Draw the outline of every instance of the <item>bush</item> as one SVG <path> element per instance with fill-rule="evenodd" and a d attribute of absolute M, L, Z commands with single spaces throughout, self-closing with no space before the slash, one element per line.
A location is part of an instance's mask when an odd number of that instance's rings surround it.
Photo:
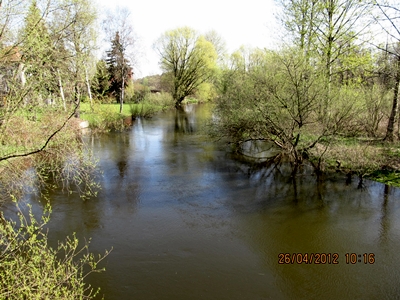
<path fill-rule="evenodd" d="M 151 105 L 160 107 L 163 109 L 168 108 L 174 106 L 175 103 L 170 93 L 162 92 L 160 93 L 148 93 L 145 97 L 143 101 L 145 103 L 151 104 Z"/>
<path fill-rule="evenodd" d="M 49 220 L 49 206 L 45 210 L 40 223 L 36 221 L 29 206 L 29 212 L 27 218 L 18 207 L 19 223 L 5 219 L 1 212 L 0 217 L 0 299 L 91 299 L 98 293 L 99 289 L 95 290 L 89 285 L 84 283 L 84 279 L 91 273 L 103 271 L 105 269 L 98 269 L 97 265 L 110 252 L 106 251 L 105 255 L 96 257 L 88 251 L 88 243 L 79 249 L 79 241 L 75 236 L 67 237 L 65 241 L 58 244 L 56 249 L 49 247 L 47 233 L 43 228 Z"/>
<path fill-rule="evenodd" d="M 127 104 L 124 104 L 124 109 L 123 114 L 119 114 L 119 104 L 101 104 L 93 106 L 93 111 L 82 116 L 83 119 L 89 121 L 89 128 L 96 129 L 101 131 L 116 130 L 122 130 L 124 126 L 123 121 L 124 118 L 129 115 L 129 113 L 126 108 Z"/>
<path fill-rule="evenodd" d="M 127 103 L 131 102 L 135 102 L 135 97 L 134 84 L 129 84 L 125 89 L 125 98 L 124 102 Z"/>
<path fill-rule="evenodd" d="M 211 101 L 217 97 L 217 93 L 215 87 L 212 83 L 205 82 L 198 87 L 194 96 L 197 99 L 201 102 L 206 102 Z"/>

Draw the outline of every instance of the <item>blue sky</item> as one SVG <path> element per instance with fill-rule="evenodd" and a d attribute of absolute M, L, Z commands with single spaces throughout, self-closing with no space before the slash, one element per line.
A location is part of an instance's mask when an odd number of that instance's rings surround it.
<path fill-rule="evenodd" d="M 95 0 L 98 4 L 99 13 L 112 9 L 116 6 L 127 7 L 131 13 L 131 23 L 139 39 L 139 45 L 141 54 L 138 58 L 139 63 L 136 69 L 136 78 L 156 74 L 161 72 L 158 66 L 159 57 L 152 48 L 153 43 L 165 31 L 188 25 L 202 34 L 213 29 L 226 41 L 230 53 L 242 45 L 254 47 L 264 47 L 271 48 L 276 40 L 278 35 L 276 21 L 274 14 L 275 7 L 272 0 L 255 0 L 237 1 L 215 0 L 190 1 L 186 0 L 143 0 L 139 1 L 109 0 Z"/>

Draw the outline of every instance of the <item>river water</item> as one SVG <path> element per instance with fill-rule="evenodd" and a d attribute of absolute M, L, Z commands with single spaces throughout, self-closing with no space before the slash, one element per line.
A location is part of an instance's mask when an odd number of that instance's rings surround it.
<path fill-rule="evenodd" d="M 315 177 L 305 173 L 292 180 L 287 175 L 290 171 L 284 164 L 276 168 L 259 169 L 231 154 L 202 133 L 210 113 L 208 106 L 188 106 L 185 114 L 174 111 L 167 112 L 146 120 L 137 120 L 130 131 L 85 137 L 85 141 L 99 159 L 101 190 L 96 198 L 83 201 L 74 193 L 68 195 L 57 189 L 50 194 L 53 211 L 49 225 L 52 244 L 75 231 L 80 239 L 91 238 L 90 251 L 101 254 L 106 249 L 114 249 L 100 266 L 106 268 L 105 272 L 91 275 L 88 280 L 94 287 L 101 287 L 100 298 L 113 299 L 400 299 L 400 190 L 366 180 L 362 189 L 357 188 L 358 180 L 346 184 L 344 175 L 318 182 Z M 31 196 L 24 200 L 34 203 L 36 210 L 40 210 L 40 204 Z M 315 253 L 312 263 L 301 262 L 307 252 L 309 258 Z M 288 254 L 279 261 L 281 253 Z"/>

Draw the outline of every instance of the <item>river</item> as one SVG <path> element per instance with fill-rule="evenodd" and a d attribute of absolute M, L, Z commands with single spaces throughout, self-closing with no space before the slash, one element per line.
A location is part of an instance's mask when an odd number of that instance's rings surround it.
<path fill-rule="evenodd" d="M 106 249 L 114 249 L 99 267 L 106 267 L 106 272 L 90 275 L 87 280 L 95 287 L 101 287 L 99 298 L 112 299 L 363 299 L 399 299 L 400 292 L 400 190 L 366 180 L 362 189 L 357 188 L 358 180 L 346 184 L 346 178 L 340 175 L 320 181 L 306 172 L 291 181 L 287 166 L 259 169 L 231 154 L 204 134 L 205 122 L 211 115 L 206 105 L 186 107 L 186 114 L 170 111 L 145 120 L 138 119 L 129 131 L 85 137 L 85 141 L 99 159 L 100 181 L 102 188 L 97 197 L 83 201 L 74 193 L 68 195 L 57 188 L 50 195 L 53 210 L 49 228 L 49 236 L 53 244 L 75 231 L 81 240 L 91 238 L 90 251 L 101 254 Z M 35 211 L 41 210 L 41 204 L 31 195 L 24 200 L 33 203 Z"/>

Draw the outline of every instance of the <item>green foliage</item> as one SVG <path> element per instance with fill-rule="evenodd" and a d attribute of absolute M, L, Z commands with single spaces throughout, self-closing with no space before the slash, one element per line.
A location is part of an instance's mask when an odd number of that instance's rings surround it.
<path fill-rule="evenodd" d="M 153 106 L 148 103 L 145 103 L 143 102 L 139 104 L 129 104 L 130 110 L 130 112 L 133 118 L 140 117 L 148 118 L 155 114 L 157 111 L 157 107 Z"/>
<path fill-rule="evenodd" d="M 146 96 L 146 95 L 150 93 L 150 89 L 147 85 L 140 83 L 135 82 L 134 85 L 135 93 L 131 102 L 138 103 L 142 101 L 143 101 Z"/>
<path fill-rule="evenodd" d="M 125 105 L 121 115 L 119 112 L 119 104 L 98 104 L 94 105 L 92 110 L 88 104 L 82 104 L 82 119 L 87 120 L 91 128 L 101 131 L 116 130 L 121 130 L 131 122 L 126 122 L 124 121 L 130 118 L 143 117 L 150 117 L 160 111 L 173 107 L 174 101 L 171 95 L 167 93 L 160 93 L 154 94 L 148 93 L 141 103 L 129 103 L 129 105 Z"/>
<path fill-rule="evenodd" d="M 163 93 L 155 93 L 157 94 L 150 93 L 146 93 L 144 100 L 137 104 L 130 104 L 130 112 L 133 117 L 150 117 L 159 111 L 167 109 L 173 107 L 174 101 L 171 95 L 168 93 L 161 92 Z"/>
<path fill-rule="evenodd" d="M 96 98 L 101 100 L 102 101 L 107 98 L 107 94 L 109 90 L 110 85 L 109 82 L 109 75 L 106 62 L 103 60 L 99 60 L 96 65 L 96 72 L 94 77 L 92 81 L 92 90 Z"/>
<path fill-rule="evenodd" d="M 131 81 L 127 86 L 125 90 L 125 98 L 126 102 L 134 102 L 135 100 L 135 90 L 134 85 Z"/>
<path fill-rule="evenodd" d="M 83 113 L 81 117 L 89 122 L 89 127 L 100 131 L 119 130 L 123 130 L 124 126 L 123 120 L 130 115 L 129 108 L 124 106 L 124 109 L 120 115 L 119 111 L 120 107 L 119 104 L 95 104 L 92 109 L 87 105 L 82 105 L 82 109 Z"/>
<path fill-rule="evenodd" d="M 376 171 L 369 176 L 370 179 L 386 184 L 391 186 L 400 187 L 400 171 Z"/>
<path fill-rule="evenodd" d="M 212 100 L 216 98 L 217 96 L 217 92 L 215 87 L 213 83 L 207 82 L 205 82 L 198 86 L 194 95 L 195 98 L 202 102 L 207 102 Z"/>
<path fill-rule="evenodd" d="M 92 273 L 105 270 L 98 268 L 98 264 L 108 255 L 108 251 L 102 256 L 97 257 L 88 251 L 88 243 L 80 247 L 79 242 L 75 235 L 66 238 L 65 242 L 59 242 L 58 246 L 54 249 L 48 245 L 48 236 L 45 227 L 49 220 L 50 209 L 48 205 L 40 221 L 36 220 L 29 205 L 27 214 L 22 213 L 17 204 L 19 218 L 18 222 L 5 219 L 1 212 L 0 217 L 0 299 L 93 299 L 100 289 L 95 290 L 89 285 L 85 284 L 84 279 Z"/>
<path fill-rule="evenodd" d="M 33 0 L 25 18 L 25 23 L 21 33 L 21 39 L 22 41 L 21 50 L 23 54 L 22 59 L 25 65 L 25 72 L 28 83 L 32 85 L 31 97 L 37 99 L 37 93 L 45 97 L 57 90 L 57 83 L 54 79 L 54 73 L 51 68 L 47 63 L 54 59 L 54 50 L 49 31 L 43 18 L 42 13 L 37 6 L 36 0 Z"/>
<path fill-rule="evenodd" d="M 216 67 L 217 54 L 214 45 L 203 37 L 198 35 L 194 30 L 188 27 L 182 27 L 165 33 L 160 37 L 155 46 L 161 57 L 161 67 L 168 77 L 165 82 L 169 85 L 169 89 L 178 107 L 186 96 L 191 96 L 201 84 L 208 81 L 213 77 Z"/>
<path fill-rule="evenodd" d="M 171 108 L 174 104 L 174 100 L 171 95 L 171 94 L 164 92 L 160 92 L 162 93 L 148 93 L 144 99 L 143 103 L 147 103 L 151 105 L 156 106 L 162 109 L 164 109 Z"/>
<path fill-rule="evenodd" d="M 70 103 L 85 97 L 81 90 L 94 44 L 93 27 L 95 15 L 91 13 L 93 6 L 89 0 L 65 0 L 41 2 L 31 1 L 29 9 L 25 10 L 27 1 L 3 1 L 0 10 L 0 33 L 14 31 L 14 36 L 8 40 L 8 46 L 0 48 L 0 67 L 2 71 L 0 115 L 0 197 L 1 201 L 11 197 L 18 197 L 31 188 L 43 193 L 56 187 L 62 187 L 67 191 L 77 191 L 83 198 L 95 195 L 98 186 L 94 180 L 95 162 L 90 152 L 82 143 L 78 120 L 71 119 L 76 110 Z M 102 258 L 95 259 L 91 254 L 85 253 L 88 247 L 79 248 L 77 238 L 69 238 L 55 249 L 48 247 L 46 233 L 43 229 L 49 218 L 45 216 L 39 225 L 30 211 L 26 217 L 22 213 L 16 223 L 0 218 L 0 299 L 88 299 L 94 295 L 92 289 L 84 284 L 83 280 L 86 274 L 96 270 L 96 262 Z M 22 19 L 23 25 L 17 35 L 15 31 Z"/>

